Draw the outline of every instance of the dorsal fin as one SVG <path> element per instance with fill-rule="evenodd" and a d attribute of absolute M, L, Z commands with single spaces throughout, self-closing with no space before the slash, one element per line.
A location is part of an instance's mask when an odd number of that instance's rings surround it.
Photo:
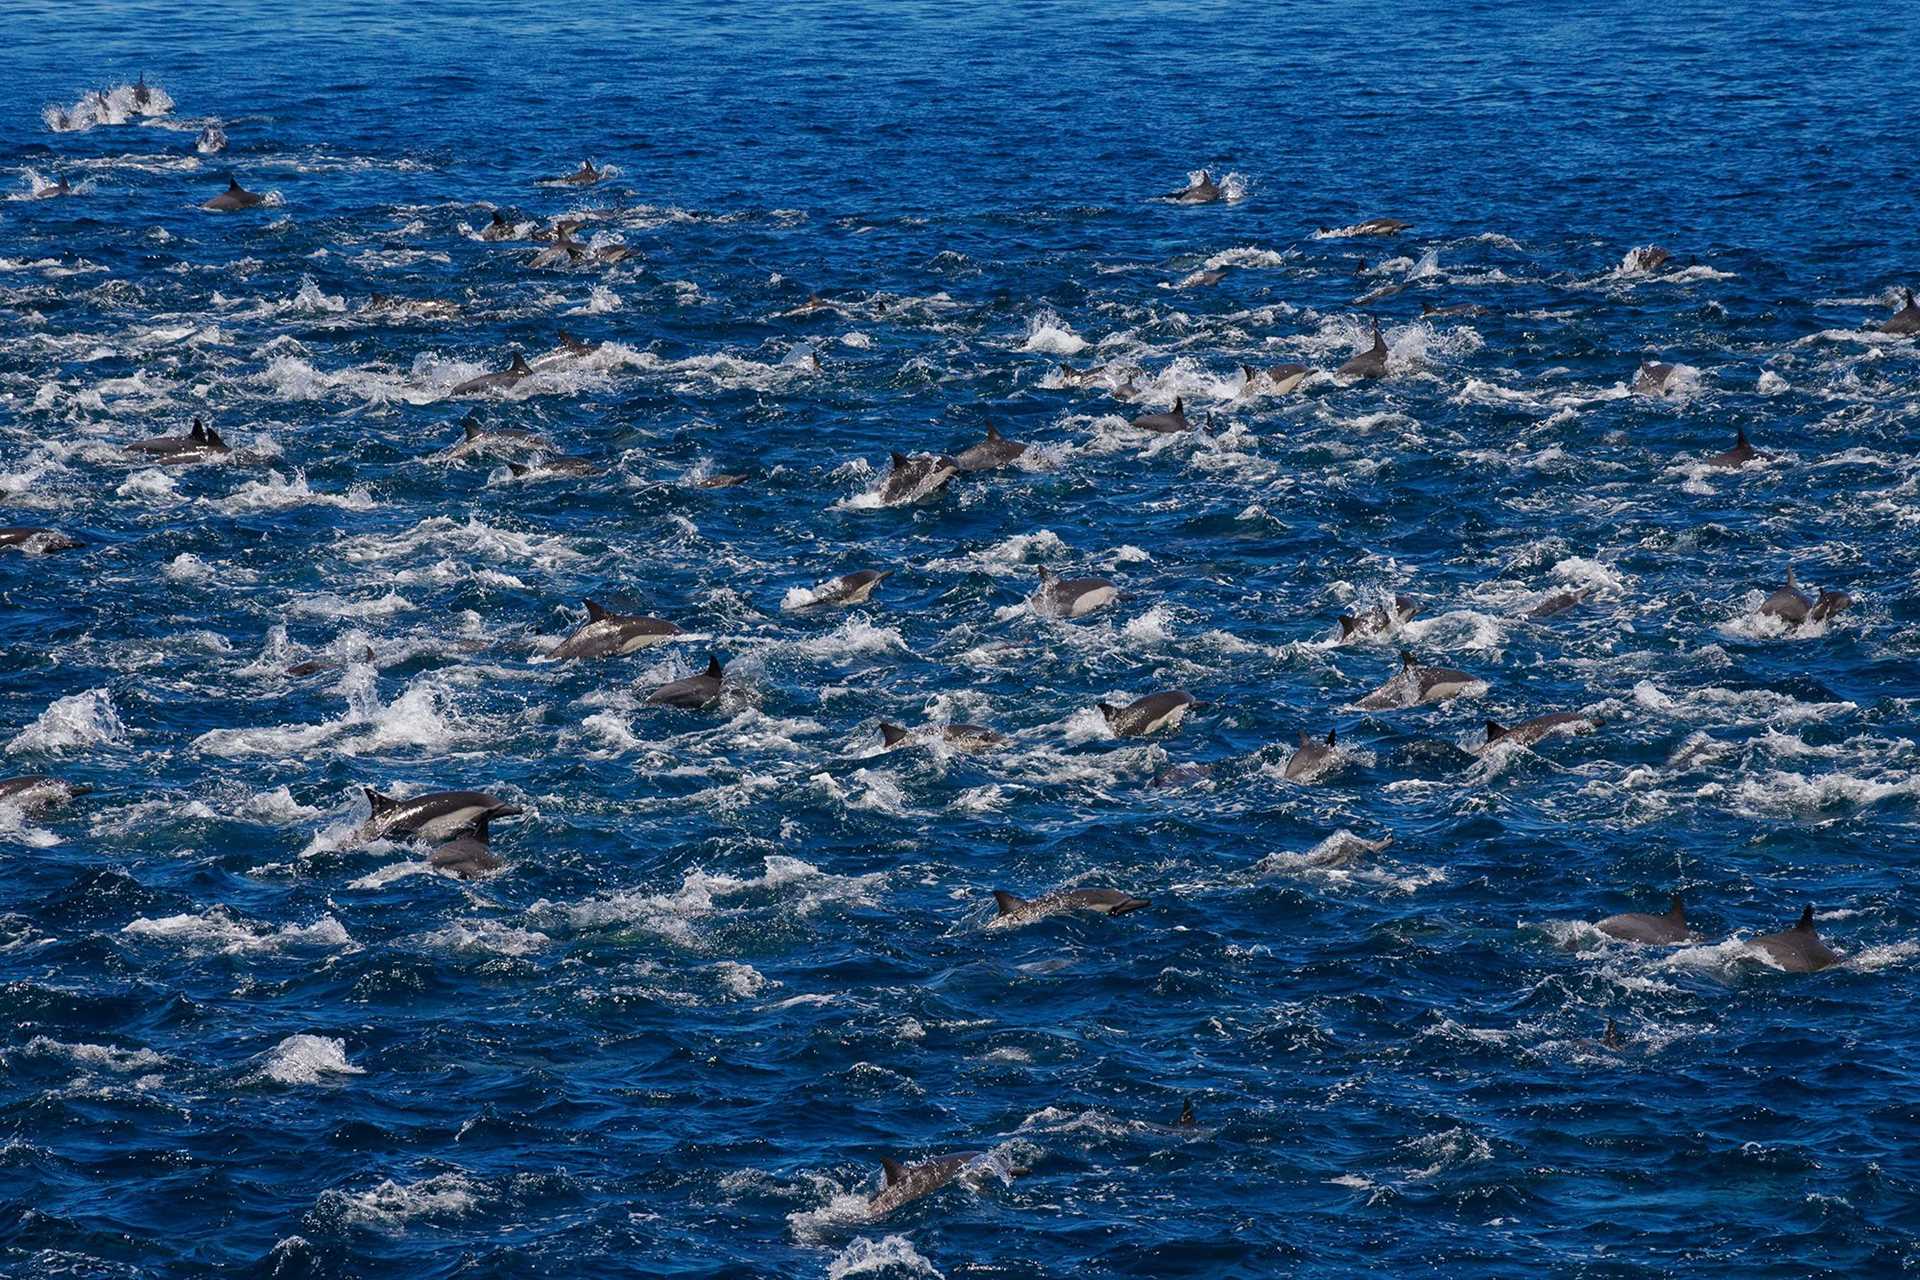
<path fill-rule="evenodd" d="M 1026 901 L 1008 892 L 994 889 L 993 894 L 996 904 L 998 914 L 1002 916 L 1007 915 L 1026 905 Z"/>
<path fill-rule="evenodd" d="M 188 438 L 195 443 L 204 443 L 207 438 L 206 431 L 200 419 L 196 417 L 193 422 Z"/>
<path fill-rule="evenodd" d="M 1309 744 L 1310 740 L 1308 733 L 1303 730 L 1298 732 L 1298 747 L 1302 749 L 1306 748 Z"/>
<path fill-rule="evenodd" d="M 898 725 L 887 722 L 880 722 L 879 728 L 883 738 L 883 744 L 889 747 L 897 744 L 909 736 L 908 730 Z"/>
<path fill-rule="evenodd" d="M 1373 323 L 1374 350 L 1379 351 L 1385 351 L 1385 346 L 1383 337 L 1379 322 L 1376 318 Z"/>
<path fill-rule="evenodd" d="M 1343 640 L 1352 635 L 1359 625 L 1358 619 L 1350 615 L 1340 615 L 1337 620 L 1340 626 Z"/>
<path fill-rule="evenodd" d="M 533 469 L 531 465 L 517 462 L 507 462 L 507 466 L 511 475 L 517 478 L 523 477 L 531 473 Z"/>
<path fill-rule="evenodd" d="M 1056 575 L 1045 564 L 1038 567 L 1038 574 L 1043 584 L 1051 583 L 1056 580 Z"/>
<path fill-rule="evenodd" d="M 608 611 L 598 603 L 592 600 L 585 600 L 583 603 L 588 615 L 589 622 L 596 622 L 608 617 Z"/>
<path fill-rule="evenodd" d="M 507 221 L 503 211 L 497 209 L 492 212 L 492 223 L 495 225 L 506 225 Z"/>
<path fill-rule="evenodd" d="M 1814 928 L 1814 908 L 1810 904 L 1805 907 L 1801 916 L 1795 927 L 1795 931 L 1813 932 Z"/>
<path fill-rule="evenodd" d="M 1249 383 L 1253 382 L 1256 376 L 1255 371 L 1249 366 L 1243 363 L 1240 367 L 1243 377 L 1244 382 Z"/>
<path fill-rule="evenodd" d="M 482 429 L 477 419 L 470 414 L 462 423 L 465 439 L 471 441 L 481 434 Z"/>
<path fill-rule="evenodd" d="M 1431 302 L 1423 299 L 1420 304 L 1422 315 L 1431 315 L 1436 309 Z"/>
<path fill-rule="evenodd" d="M 910 460 L 903 454 L 897 450 L 891 452 L 891 465 L 896 469 L 903 468 L 908 465 Z"/>
<path fill-rule="evenodd" d="M 1183 416 L 1184 412 L 1183 397 L 1177 396 L 1170 413 L 1175 416 Z"/>
<path fill-rule="evenodd" d="M 1197 1125 L 1197 1118 L 1193 1106 L 1191 1098 L 1183 1099 L 1183 1106 L 1177 1124 L 1182 1127 L 1191 1127 Z"/>
<path fill-rule="evenodd" d="M 1330 747 L 1335 746 L 1337 741 L 1337 729 L 1330 728 L 1325 739 L 1325 746 Z"/>
<path fill-rule="evenodd" d="M 989 424 L 986 430 L 986 439 L 991 442 L 999 442 L 1002 438 L 1001 434 L 996 426 Z"/>
<path fill-rule="evenodd" d="M 237 178 L 230 174 L 228 192 L 239 192 L 243 190 L 237 182 Z"/>
<path fill-rule="evenodd" d="M 1786 585 L 1791 590 L 1798 590 L 1798 585 L 1794 569 L 1790 564 L 1786 576 Z"/>
<path fill-rule="evenodd" d="M 1676 894 L 1672 897 L 1670 909 L 1667 914 L 1669 918 L 1681 924 L 1685 924 L 1685 913 L 1682 895 Z"/>
<path fill-rule="evenodd" d="M 1745 435 L 1743 427 L 1737 427 L 1736 432 L 1736 449 L 1747 448 L 1751 447 Z"/>
<path fill-rule="evenodd" d="M 1123 712 L 1124 708 L 1103 702 L 1096 704 L 1106 720 L 1110 722 Z"/>
<path fill-rule="evenodd" d="M 398 801 L 382 794 L 370 787 L 363 787 L 363 791 L 369 803 L 372 814 L 376 816 L 396 806 Z"/>
<path fill-rule="evenodd" d="M 488 824 L 495 815 L 490 812 L 483 812 L 470 822 L 463 833 L 475 839 L 484 846 L 489 843 Z"/>
<path fill-rule="evenodd" d="M 906 1177 L 907 1171 L 898 1161 L 884 1157 L 881 1161 L 885 1179 L 885 1184 L 890 1187 L 901 1181 Z"/>
<path fill-rule="evenodd" d="M 724 668 L 717 656 L 710 656 L 709 666 L 704 674 L 710 678 L 722 678 Z"/>
<path fill-rule="evenodd" d="M 1409 650 L 1402 650 L 1401 657 L 1403 670 L 1409 670 L 1415 668 L 1418 664 L 1417 657 Z"/>
<path fill-rule="evenodd" d="M 524 376 L 532 372 L 521 353 L 515 352 L 507 372 Z"/>
<path fill-rule="evenodd" d="M 207 427 L 204 433 L 204 443 L 217 448 L 226 448 L 225 442 L 213 428 Z"/>
<path fill-rule="evenodd" d="M 1490 719 L 1485 722 L 1486 741 L 1490 744 L 1507 735 L 1511 731 Z"/>

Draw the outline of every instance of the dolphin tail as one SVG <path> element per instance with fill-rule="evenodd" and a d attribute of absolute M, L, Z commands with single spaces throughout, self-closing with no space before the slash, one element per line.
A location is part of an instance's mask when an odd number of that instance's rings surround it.
<path fill-rule="evenodd" d="M 1027 901 L 1005 891 L 993 890 L 993 896 L 996 903 L 998 915 L 1003 916 L 1011 914 L 1020 908 L 1027 905 Z"/>

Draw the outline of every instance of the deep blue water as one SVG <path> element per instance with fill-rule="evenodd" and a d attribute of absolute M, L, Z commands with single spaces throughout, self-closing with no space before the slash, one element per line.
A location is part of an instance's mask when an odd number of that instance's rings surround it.
<path fill-rule="evenodd" d="M 1920 1264 L 1914 839 L 1920 778 L 1916 340 L 1866 335 L 1920 279 L 1910 82 L 1920 11 L 1896 6 L 1634 10 L 990 6 L 415 8 L 29 4 L 1 57 L 0 525 L 51 525 L 89 545 L 49 557 L 0 552 L 0 776 L 44 771 L 96 789 L 60 810 L 0 809 L 0 1271 L 17 1275 L 1541 1276 L 1900 1274 Z M 426 843 L 355 843 L 364 784 L 404 793 L 476 786 L 528 810 L 493 829 L 501 874 L 473 882 L 425 873 Z M 993 423 L 1031 446 L 1023 462 L 907 508 L 872 504 L 889 453 L 959 449 Z M 603 477 L 515 481 L 499 459 L 440 458 L 471 409 L 607 465 Z M 592 664 L 538 663 L 593 599 L 677 621 L 686 641 Z M 523 226 L 584 212 L 583 238 L 633 250 L 614 265 L 536 270 L 532 242 L 477 239 L 495 206 Z M 1410 711 L 1357 710 L 1407 647 L 1486 682 L 1480 694 Z M 991 890 L 1130 889 L 1150 909 L 991 928 Z M 128 464 L 125 443 L 182 432 L 197 413 L 263 462 L 166 470 Z M 873 1221 L 880 1160 L 982 1151 L 969 1179 Z M 1179 686 L 1212 703 L 1171 736 L 1114 739 L 1092 704 Z M 166 115 L 55 132 L 44 114 L 145 73 L 175 104 Z M 1040 566 L 1113 578 L 1126 596 L 1081 622 L 1041 619 L 1023 604 Z M 1590 923 L 1683 892 L 1698 939 L 1675 949 L 1612 942 Z M 1839 966 L 1784 974 L 1743 945 L 1814 905 Z M 448 391 L 566 329 L 605 346 L 478 400 Z M 1003 752 L 880 751 L 879 723 L 982 722 L 1012 736 Z M 1758 610 L 1788 569 L 1855 602 L 1830 623 L 1788 631 Z M 1483 724 L 1569 709 L 1601 730 L 1477 756 Z M 730 661 L 727 700 L 701 713 L 642 703 L 715 652 Z M 1339 645 L 1335 616 L 1402 592 L 1423 607 L 1397 634 Z M 1282 777 L 1295 735 L 1338 727 L 1341 768 L 1310 787 Z M 1059 383 L 1059 360 L 1140 367 L 1134 404 Z M 787 608 L 828 577 L 891 567 L 870 604 Z M 1241 363 L 1320 368 L 1294 395 L 1241 397 Z M 1388 377 L 1334 378 L 1374 315 L 1386 326 Z M 1154 437 L 1127 424 L 1179 396 L 1215 433 Z M 1206 166 L 1240 198 L 1189 208 L 1160 198 Z M 270 204 L 228 217 L 198 211 L 231 172 Z M 1740 427 L 1771 459 L 1733 473 L 1704 465 Z M 369 314 L 372 293 L 458 304 L 457 317 Z M 1629 394 L 1646 354 L 1681 366 L 1673 395 Z M 534 186 L 589 155 L 616 172 L 582 191 Z M 1380 214 L 1414 224 L 1393 240 L 1315 236 Z M 1547 621 L 1524 616 L 1551 592 L 1588 587 L 1582 606 Z M 1339 832 L 1390 846 L 1326 866 Z M 1421 320 L 1420 301 L 1488 313 Z M 74 197 L 23 198 L 60 173 Z"/>

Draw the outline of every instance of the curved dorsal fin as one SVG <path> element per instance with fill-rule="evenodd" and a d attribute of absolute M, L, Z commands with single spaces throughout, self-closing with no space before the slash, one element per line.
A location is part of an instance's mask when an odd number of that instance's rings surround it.
<path fill-rule="evenodd" d="M 515 351 L 508 372 L 518 375 L 527 375 L 532 372 L 521 353 Z"/>
<path fill-rule="evenodd" d="M 1352 635 L 1359 625 L 1358 620 L 1350 615 L 1340 615 L 1337 620 L 1341 629 L 1341 635 L 1343 639 Z"/>
<path fill-rule="evenodd" d="M 198 443 L 204 443 L 207 438 L 206 430 L 200 418 L 195 417 L 188 438 L 192 441 Z"/>
<path fill-rule="evenodd" d="M 898 725 L 887 722 L 881 722 L 878 727 L 882 735 L 884 745 L 891 747 L 908 737 L 908 730 Z"/>
<path fill-rule="evenodd" d="M 1485 722 L 1486 741 L 1490 744 L 1507 734 L 1509 730 L 1490 719 Z"/>
<path fill-rule="evenodd" d="M 598 603 L 592 600 L 583 601 L 590 623 L 600 621 L 608 616 L 608 611 Z"/>
<path fill-rule="evenodd" d="M 228 192 L 239 192 L 243 190 L 237 182 L 237 178 L 230 174 Z"/>
<path fill-rule="evenodd" d="M 1403 650 L 1401 654 L 1401 658 L 1403 670 L 1410 670 L 1414 668 L 1418 665 L 1418 661 L 1414 654 L 1409 650 Z"/>
<path fill-rule="evenodd" d="M 517 478 L 524 477 L 532 472 L 533 467 L 528 464 L 513 462 L 507 462 L 507 466 L 511 475 Z"/>
<path fill-rule="evenodd" d="M 1812 932 L 1814 928 L 1814 908 L 1810 904 L 1805 907 L 1799 920 L 1795 927 L 1796 931 Z"/>
<path fill-rule="evenodd" d="M 1684 925 L 1685 921 L 1685 912 L 1682 896 L 1676 893 L 1672 898 L 1668 917 Z"/>
<path fill-rule="evenodd" d="M 204 443 L 222 449 L 226 447 L 224 440 L 213 428 L 209 427 L 204 430 Z"/>
<path fill-rule="evenodd" d="M 1110 722 L 1123 712 L 1124 708 L 1103 702 L 1096 704 L 1106 720 Z"/>
<path fill-rule="evenodd" d="M 1183 1127 L 1191 1127 L 1197 1125 L 1197 1118 L 1193 1106 L 1191 1098 L 1183 1099 L 1183 1106 L 1177 1124 Z"/>
<path fill-rule="evenodd" d="M 723 674 L 724 668 L 717 656 L 710 656 L 709 665 L 705 673 L 710 678 L 720 678 Z"/>
<path fill-rule="evenodd" d="M 465 439 L 471 441 L 480 435 L 482 429 L 478 421 L 473 415 L 469 415 L 462 423 Z"/>
<path fill-rule="evenodd" d="M 1170 413 L 1175 416 L 1180 416 L 1184 415 L 1183 397 L 1177 396 Z"/>
<path fill-rule="evenodd" d="M 994 890 L 993 894 L 996 904 L 998 914 L 1003 916 L 1011 913 L 1023 906 L 1027 905 L 1026 901 L 1006 891 Z"/>
<path fill-rule="evenodd" d="M 886 1186 L 892 1186 L 906 1178 L 906 1168 L 896 1161 L 888 1158 L 882 1158 L 881 1163 L 884 1173 Z"/>
<path fill-rule="evenodd" d="M 1736 432 L 1736 449 L 1750 447 L 1743 427 L 1737 427 Z"/>
<path fill-rule="evenodd" d="M 997 427 L 989 423 L 986 430 L 986 437 L 989 442 L 998 442 L 1003 438 Z"/>
<path fill-rule="evenodd" d="M 371 811 L 376 816 L 394 807 L 399 802 L 392 798 L 379 793 L 371 787 L 363 787 L 363 791 L 369 803 Z"/>
<path fill-rule="evenodd" d="M 1337 741 L 1337 729 L 1330 728 L 1325 739 L 1325 745 L 1329 747 L 1335 746 Z"/>
<path fill-rule="evenodd" d="M 897 450 L 891 452 L 891 465 L 896 469 L 900 469 L 908 465 L 910 460 L 903 454 Z"/>

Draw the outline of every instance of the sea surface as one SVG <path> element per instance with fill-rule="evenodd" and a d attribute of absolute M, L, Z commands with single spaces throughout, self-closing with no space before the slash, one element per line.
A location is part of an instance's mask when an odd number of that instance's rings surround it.
<path fill-rule="evenodd" d="M 1913 93 L 1920 6 L 918 5 L 48 4 L 12 8 L 0 73 L 0 524 L 50 526 L 87 545 L 48 556 L 0 551 L 0 777 L 45 772 L 95 789 L 61 808 L 0 808 L 0 1273 L 23 1277 L 1895 1276 L 1920 1269 L 1920 929 L 1914 849 L 1920 781 L 1920 341 L 1873 333 L 1920 279 Z M 498 875 L 463 881 L 427 868 L 431 841 L 357 839 L 369 786 L 394 795 L 474 787 L 526 811 L 492 826 Z M 1030 446 L 1016 463 L 901 507 L 877 500 L 890 455 L 957 451 L 993 426 Z M 549 663 L 589 600 L 674 621 L 689 634 L 625 658 Z M 469 412 L 604 466 L 598 477 L 517 478 L 499 455 L 451 456 Z M 1032 897 L 1057 886 L 1122 888 L 1151 907 L 996 926 L 992 889 Z M 1446 704 L 1363 711 L 1405 648 L 1476 683 Z M 1116 739 L 1095 705 L 1178 687 L 1205 702 L 1175 733 Z M 879 1216 L 880 1161 L 979 1153 L 954 1184 Z M 1787 974 L 1745 944 L 1813 907 L 1838 966 Z M 1592 923 L 1681 895 L 1696 937 L 1674 948 L 1615 942 Z M 1040 568 L 1113 580 L 1121 598 L 1078 622 L 1030 607 Z M 132 461 L 125 444 L 185 432 L 198 414 L 237 457 L 193 468 Z M 990 725 L 1011 742 L 981 755 L 922 740 L 883 752 L 879 723 Z M 1759 609 L 1789 570 L 1853 606 L 1795 629 Z M 1597 730 L 1483 752 L 1484 727 L 1562 710 L 1600 720 Z M 569 214 L 602 261 L 536 268 L 534 230 Z M 644 702 L 718 655 L 728 692 L 704 712 Z M 1337 730 L 1338 767 L 1310 786 L 1283 776 L 1298 735 Z M 821 582 L 869 566 L 893 571 L 864 605 L 805 607 Z M 1410 623 L 1342 644 L 1337 615 L 1416 598 Z M 1375 317 L 1389 351 L 1384 379 L 1336 377 Z M 1292 394 L 1247 394 L 1241 365 L 1316 368 Z M 536 372 L 507 391 L 450 394 L 520 351 Z M 1154 435 L 1129 423 L 1179 398 L 1199 431 Z M 266 204 L 228 216 L 200 210 L 232 174 Z M 1165 198 L 1205 168 L 1227 198 L 1194 207 Z M 1742 430 L 1765 457 L 1736 471 L 1707 464 Z M 1632 393 L 1643 358 L 1676 365 L 1667 395 Z M 538 186 L 590 158 L 612 171 L 594 187 Z M 1412 224 L 1391 238 L 1333 235 L 1377 215 Z M 379 310 L 373 294 L 452 309 Z"/>

